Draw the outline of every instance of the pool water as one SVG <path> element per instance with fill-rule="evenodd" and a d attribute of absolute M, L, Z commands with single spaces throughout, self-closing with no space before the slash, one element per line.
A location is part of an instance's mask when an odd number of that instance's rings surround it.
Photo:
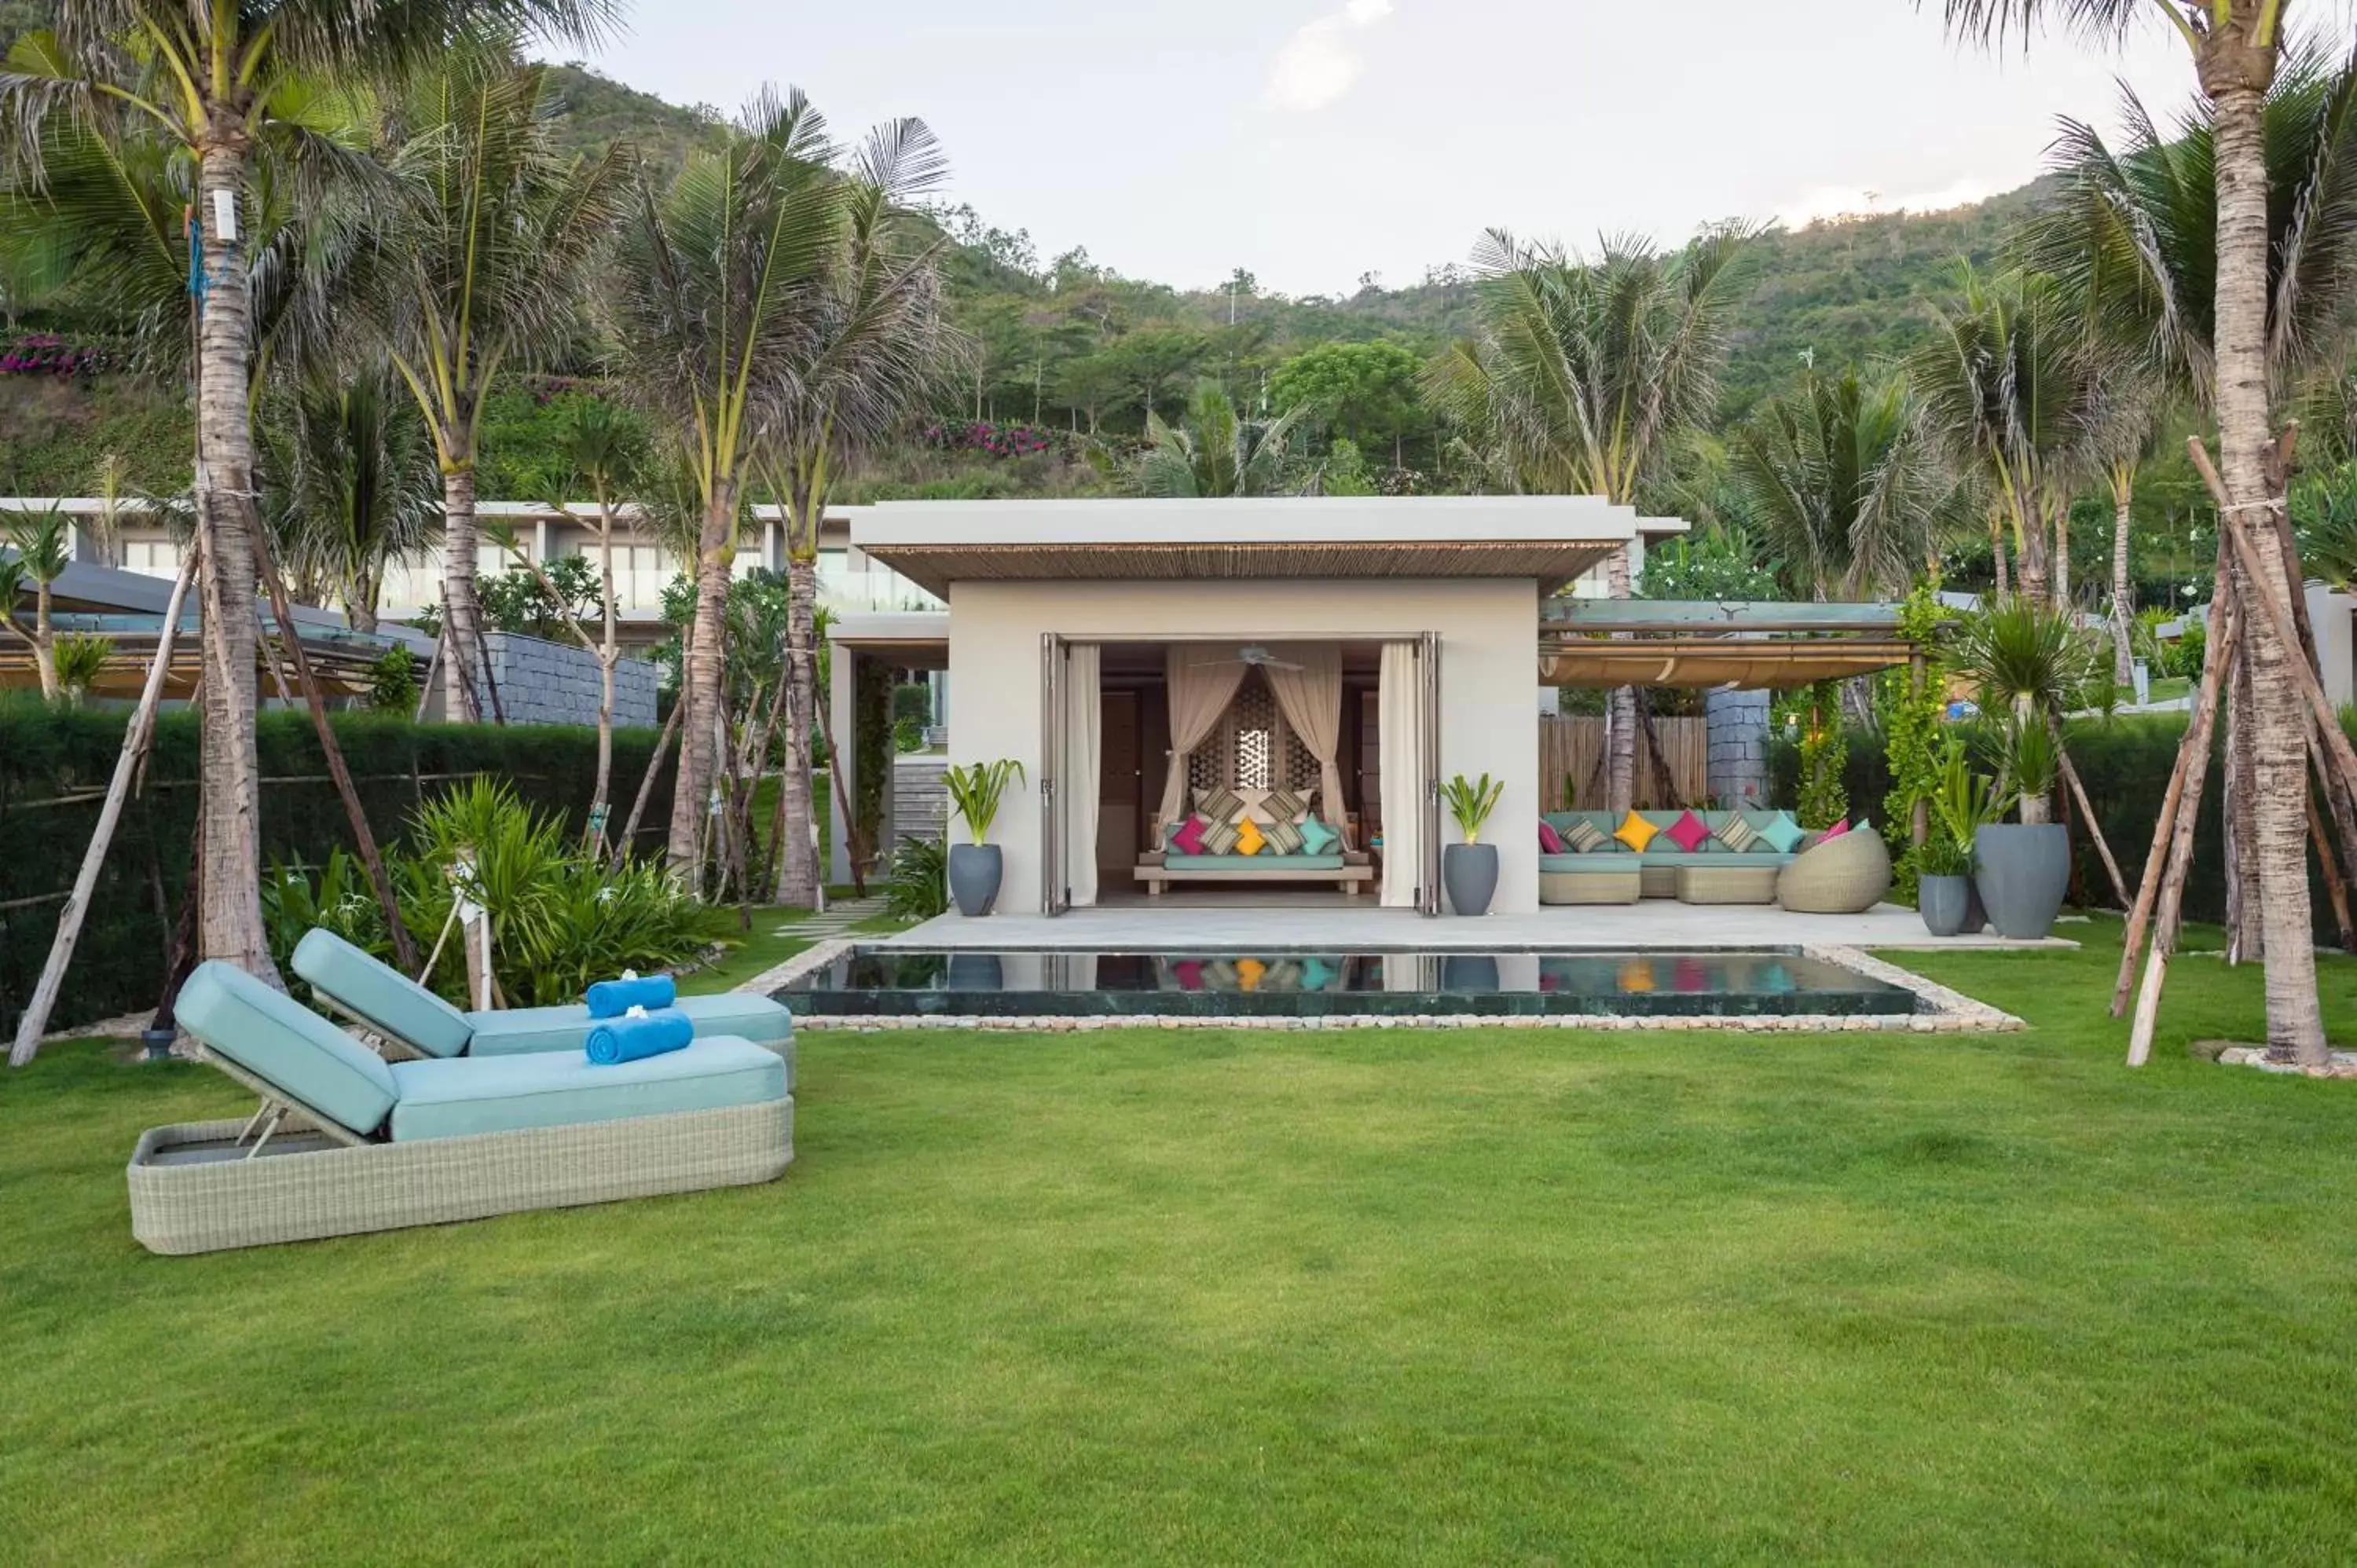
<path fill-rule="evenodd" d="M 1264 951 L 1259 953 L 974 951 L 861 945 L 775 993 L 791 1012 L 807 1016 L 1144 1017 L 1617 1015 L 1905 1015 L 1919 1010 L 1914 993 L 1833 963 L 1788 951 L 1458 953 Z"/>

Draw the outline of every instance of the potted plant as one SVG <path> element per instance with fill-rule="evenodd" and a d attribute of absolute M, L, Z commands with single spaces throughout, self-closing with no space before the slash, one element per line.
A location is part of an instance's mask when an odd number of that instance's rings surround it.
<path fill-rule="evenodd" d="M 1987 921 L 1973 886 L 1973 846 L 1980 829 L 2001 819 L 2006 802 L 1987 778 L 1974 771 L 1965 746 L 1952 736 L 1943 744 L 1935 789 L 1929 800 L 1930 834 L 1919 856 L 1919 909 L 1931 934 L 1943 937 L 1978 932 Z"/>
<path fill-rule="evenodd" d="M 2018 822 L 1992 822 L 1978 828 L 1974 838 L 1975 882 L 1991 921 L 2002 936 L 2014 940 L 2040 940 L 2050 932 L 2067 894 L 2070 872 L 2068 830 L 2050 821 L 2051 797 L 2059 768 L 2059 749 L 2052 731 L 2044 716 L 2025 708 L 2017 712 L 2006 734 L 2003 777 L 2010 798 L 2018 803 Z"/>
<path fill-rule="evenodd" d="M 1496 845 L 1479 843 L 1480 832 L 1502 797 L 1504 785 L 1485 773 L 1478 781 L 1469 782 L 1459 773 L 1443 788 L 1443 796 L 1465 842 L 1445 847 L 1443 857 L 1443 881 L 1451 907 L 1458 916 L 1480 916 L 1487 914 L 1499 880 L 1499 859 Z"/>
<path fill-rule="evenodd" d="M 948 887 L 962 915 L 973 918 L 989 914 L 1003 880 L 1003 852 L 986 839 L 1009 783 L 1028 780 L 1022 763 L 1006 757 L 996 761 L 953 766 L 946 769 L 943 782 L 957 814 L 964 821 L 973 843 L 952 845 L 948 860 Z"/>

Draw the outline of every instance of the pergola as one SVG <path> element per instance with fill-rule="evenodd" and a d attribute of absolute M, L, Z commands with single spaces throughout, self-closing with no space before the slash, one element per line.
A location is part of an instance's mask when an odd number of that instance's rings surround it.
<path fill-rule="evenodd" d="M 1737 601 L 1665 601 L 1555 598 L 1543 603 L 1538 652 L 1540 679 L 1544 685 L 1596 689 L 1639 687 L 1791 689 L 1911 665 L 1923 651 L 1900 630 L 1901 606 L 1884 604 L 1801 604 Z"/>

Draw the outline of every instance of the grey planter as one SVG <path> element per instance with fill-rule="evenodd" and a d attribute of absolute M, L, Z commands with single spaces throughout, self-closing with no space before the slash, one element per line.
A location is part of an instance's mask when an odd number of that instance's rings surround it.
<path fill-rule="evenodd" d="M 1961 933 L 1977 935 L 1986 929 L 1989 923 L 1987 914 L 1980 895 L 1975 878 L 1968 875 L 1965 878 L 1965 909 Z"/>
<path fill-rule="evenodd" d="M 1487 915 L 1499 880 L 1499 853 L 1495 844 L 1459 844 L 1446 845 L 1443 859 L 1443 880 L 1450 906 L 1458 916 L 1476 917 Z"/>
<path fill-rule="evenodd" d="M 1971 898 L 1969 876 L 1960 875 L 1924 875 L 1919 879 L 1919 909 L 1928 931 L 1935 937 L 1953 937 L 1964 929 Z"/>
<path fill-rule="evenodd" d="M 970 918 L 989 915 L 1003 878 L 1003 854 L 1000 846 L 990 844 L 953 844 L 949 851 L 948 877 L 951 894 L 961 914 Z"/>
<path fill-rule="evenodd" d="M 2039 940 L 2049 934 L 2067 894 L 2070 872 L 2068 832 L 2061 824 L 1992 824 L 1979 828 L 1975 843 L 1975 882 L 1991 922 L 2001 935 L 2011 940 Z"/>

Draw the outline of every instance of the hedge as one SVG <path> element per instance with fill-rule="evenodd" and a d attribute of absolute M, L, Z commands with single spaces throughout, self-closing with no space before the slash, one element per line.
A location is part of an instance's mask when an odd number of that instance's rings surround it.
<path fill-rule="evenodd" d="M 2068 747 L 2133 897 L 2158 826 L 2158 812 L 2190 717 L 2173 714 L 2119 716 L 2107 721 L 2073 723 Z M 2194 854 L 2185 891 L 2185 917 L 2213 924 L 2224 918 L 2222 783 L 2224 765 L 2222 749 L 2212 761 L 2197 824 Z M 1879 820 L 1881 803 L 1891 785 L 1880 735 L 1854 727 L 1846 774 L 1852 816 Z M 2108 908 L 2117 902 L 2092 838 L 2075 826 L 2077 811 L 2072 801 L 2073 903 Z M 1779 736 L 1771 750 L 1776 800 L 1794 800 L 1799 774 L 1797 746 Z M 2336 946 L 2341 939 L 2311 853 L 2312 903 L 2319 942 Z M 2058 821 L 2065 804 L 2057 795 Z"/>
<path fill-rule="evenodd" d="M 20 696 L 0 699 L 0 1038 L 7 1036 L 46 960 L 64 896 L 80 867 L 121 746 L 129 710 L 59 711 Z M 154 1005 L 189 870 L 198 798 L 198 714 L 176 710 L 160 718 L 144 790 L 128 803 L 102 875 L 53 1025 L 61 1028 Z M 527 800 L 583 824 L 595 784 L 596 731 L 561 726 L 414 725 L 398 718 L 350 713 L 335 718 L 339 741 L 380 842 L 399 840 L 416 804 L 442 785 L 482 774 L 508 779 Z M 351 847 L 347 820 L 307 714 L 285 710 L 264 713 L 258 725 L 264 859 L 317 865 L 334 846 Z M 612 790 L 616 832 L 636 793 L 659 733 L 650 729 L 617 732 Z M 671 768 L 664 768 L 636 839 L 641 851 L 660 850 L 669 825 Z"/>

